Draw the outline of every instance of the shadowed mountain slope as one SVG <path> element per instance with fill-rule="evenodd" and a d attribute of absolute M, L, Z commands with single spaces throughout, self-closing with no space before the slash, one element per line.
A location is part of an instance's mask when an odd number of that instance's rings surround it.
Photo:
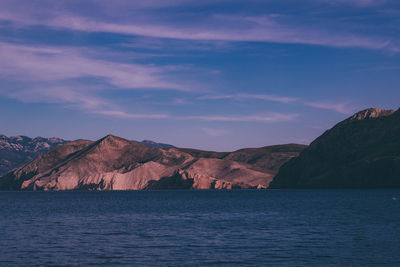
<path fill-rule="evenodd" d="M 383 110 L 371 108 L 357 113 L 351 117 L 339 123 L 312 142 L 298 157 L 289 161 L 281 167 L 279 173 L 271 184 L 271 188 L 367 188 L 390 187 L 400 187 L 400 110 Z"/>

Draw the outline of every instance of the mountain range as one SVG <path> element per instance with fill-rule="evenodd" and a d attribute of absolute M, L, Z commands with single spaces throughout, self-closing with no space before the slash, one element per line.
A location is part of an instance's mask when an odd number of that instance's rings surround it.
<path fill-rule="evenodd" d="M 21 165 L 35 158 L 41 154 L 45 153 L 59 145 L 65 143 L 66 141 L 62 139 L 58 138 L 49 138 L 37 137 L 32 139 L 26 136 L 18 136 L 8 137 L 4 135 L 0 135 L 0 176 Z"/>
<path fill-rule="evenodd" d="M 25 163 L 29 162 L 38 156 L 45 153 L 59 145 L 66 143 L 68 141 L 60 138 L 47 138 L 41 137 L 31 138 L 23 135 L 17 136 L 10 136 L 10 137 L 0 134 L 0 176 L 7 173 L 13 169 L 18 167 Z M 158 143 L 150 140 L 144 140 L 140 142 L 145 145 L 150 147 L 163 148 L 171 148 L 175 146 L 167 144 L 162 143 Z"/>
<path fill-rule="evenodd" d="M 41 138 L 11 137 L 12 142 L 5 142 L 6 136 L 1 136 L 1 162 L 18 165 L 18 161 L 6 161 L 3 156 L 9 152 L 22 162 L 18 153 L 27 153 L 25 160 L 50 149 L 47 153 L 41 155 L 0 178 L 0 190 L 132 190 L 155 189 L 223 189 L 246 188 L 363 188 L 400 187 L 400 110 L 383 110 L 371 108 L 359 112 L 329 129 L 308 146 L 296 144 L 291 144 L 242 149 L 232 152 L 218 152 L 176 147 L 149 141 L 136 142 L 109 135 L 97 141 L 79 140 L 69 142 L 55 138 L 45 139 Z"/>
<path fill-rule="evenodd" d="M 163 189 L 169 188 L 178 189 L 221 189 L 244 188 L 266 188 L 276 174 L 281 165 L 304 149 L 304 145 L 289 144 L 255 149 L 244 149 L 233 152 L 227 153 L 174 148 L 162 148 L 150 147 L 138 142 L 127 140 L 113 135 L 109 135 L 97 141 L 79 140 L 65 143 L 4 176 L 0 180 L 0 189 L 8 190 L 120 190 Z"/>

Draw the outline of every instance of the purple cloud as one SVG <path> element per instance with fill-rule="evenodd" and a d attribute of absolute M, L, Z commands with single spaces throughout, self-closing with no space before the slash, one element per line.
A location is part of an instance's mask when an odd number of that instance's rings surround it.
<path fill-rule="evenodd" d="M 240 93 L 242 94 L 222 95 L 209 95 L 198 97 L 199 100 L 211 100 L 230 99 L 239 100 L 248 99 L 252 99 L 270 101 L 283 103 L 287 103 L 294 102 L 297 100 L 296 98 L 279 96 L 266 94 L 254 94 Z"/>
<path fill-rule="evenodd" d="M 265 114 L 245 115 L 240 115 L 236 116 L 232 115 L 229 116 L 223 115 L 191 116 L 182 117 L 179 119 L 192 120 L 208 121 L 221 122 L 273 122 L 290 121 L 294 119 L 300 115 L 296 114 L 291 114 L 277 113 L 272 113 Z"/>
<path fill-rule="evenodd" d="M 303 102 L 306 106 L 315 107 L 313 108 L 324 109 L 334 111 L 342 114 L 349 115 L 354 113 L 357 109 L 357 108 L 353 106 L 346 103 L 335 103 L 317 102 Z"/>
<path fill-rule="evenodd" d="M 96 77 L 103 78 L 110 84 L 119 88 L 138 89 L 148 88 L 186 91 L 190 89 L 182 85 L 167 81 L 163 76 L 167 70 L 153 65 L 129 64 L 88 58 L 82 55 L 78 49 L 57 47 L 32 47 L 21 45 L 17 45 L 6 43 L 0 43 L 0 56 L 2 59 L 0 66 L 2 70 L 2 75 L 12 76 L 24 79 L 36 81 L 53 81 L 67 79 L 72 79 L 82 77 Z"/>
<path fill-rule="evenodd" d="M 92 8 L 101 9 L 108 16 L 100 18 L 66 10 L 61 12 L 56 8 L 43 9 L 31 8 L 28 13 L 25 9 L 15 8 L 13 4 L 5 5 L 4 10 L 0 11 L 0 19 L 14 22 L 17 27 L 39 25 L 54 28 L 90 32 L 103 32 L 147 37 L 202 41 L 254 42 L 264 42 L 319 45 L 337 47 L 359 47 L 371 49 L 392 49 L 390 40 L 377 36 L 366 36 L 359 33 L 345 30 L 339 30 L 325 29 L 316 25 L 302 25 L 294 23 L 295 19 L 287 19 L 283 20 L 276 14 L 261 16 L 246 16 L 234 14 L 227 15 L 216 14 L 203 17 L 194 17 L 192 21 L 178 23 L 172 18 L 163 19 L 151 13 L 140 13 L 136 16 L 125 17 L 114 14 L 109 14 L 101 8 L 105 2 L 100 2 Z M 119 2 L 112 8 L 123 13 L 124 5 Z M 157 1 L 152 4 L 156 6 L 162 3 Z M 370 1 L 359 1 L 354 2 L 369 3 Z"/>
<path fill-rule="evenodd" d="M 292 103 L 296 103 L 315 108 L 329 110 L 348 115 L 353 113 L 358 108 L 348 103 L 331 103 L 323 101 L 305 101 L 297 98 L 277 96 L 276 95 L 258 94 L 254 94 L 242 93 L 240 94 L 213 95 L 209 95 L 198 97 L 199 100 L 217 100 L 230 99 L 234 100 L 239 101 L 246 99 L 261 100 L 269 101 L 278 102 L 286 104 Z"/>

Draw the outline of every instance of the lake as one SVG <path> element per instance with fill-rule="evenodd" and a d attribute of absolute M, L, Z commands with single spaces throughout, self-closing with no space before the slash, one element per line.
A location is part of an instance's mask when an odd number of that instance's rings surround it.
<path fill-rule="evenodd" d="M 0 266 L 77 266 L 83 265 L 190 266 L 261 266 L 269 265 L 296 266 L 311 266 L 342 265 L 353 266 L 374 265 L 400 266 L 400 190 L 243 190 L 221 191 L 121 191 L 99 192 L 94 191 L 42 192 L 0 192 Z"/>

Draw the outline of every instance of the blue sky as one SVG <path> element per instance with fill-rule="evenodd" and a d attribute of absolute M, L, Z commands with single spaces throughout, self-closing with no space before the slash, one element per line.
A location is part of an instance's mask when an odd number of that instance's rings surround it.
<path fill-rule="evenodd" d="M 170 0 L 132 1 L 112 0 L 64 1 L 0 0 L 0 133 L 8 135 L 55 136 L 71 140 L 79 138 L 96 140 L 109 133 L 135 140 L 149 139 L 182 147 L 193 147 L 218 151 L 285 143 L 308 143 L 339 121 L 359 110 L 371 107 L 398 109 L 400 100 L 400 2 L 393 0 L 328 0 L 280 1 Z"/>

